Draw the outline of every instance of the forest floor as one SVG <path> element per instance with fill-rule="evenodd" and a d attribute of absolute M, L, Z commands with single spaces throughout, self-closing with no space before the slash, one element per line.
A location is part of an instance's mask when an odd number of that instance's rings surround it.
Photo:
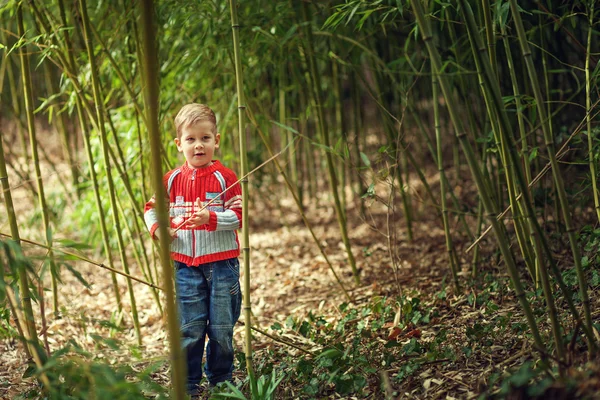
<path fill-rule="evenodd" d="M 536 349 L 499 257 L 492 249 L 493 238 L 483 240 L 477 279 L 470 278 L 472 252 L 465 253 L 470 241 L 458 236 L 454 244 L 462 266 L 459 276 L 462 287 L 458 291 L 453 286 L 443 230 L 435 208 L 414 195 L 415 216 L 412 241 L 407 238 L 406 222 L 374 199 L 367 199 L 366 218 L 360 219 L 355 205 L 349 204 L 349 231 L 361 283 L 355 283 L 344 249 L 334 211 L 326 199 L 314 201 L 307 214 L 316 235 L 350 298 L 345 295 L 290 200 L 265 195 L 251 203 L 251 300 L 254 326 L 265 333 L 253 331 L 254 363 L 259 376 L 277 372 L 283 379 L 276 390 L 276 398 L 348 398 L 467 399 L 497 397 L 526 398 L 590 398 L 600 391 L 600 369 L 597 363 L 584 363 L 585 342 L 580 333 L 568 337 L 569 364 L 563 370 L 575 382 L 569 387 L 550 378 L 538 368 L 541 349 Z M 155 361 L 158 365 L 151 375 L 153 381 L 167 388 L 170 378 L 167 362 L 168 342 L 164 323 L 150 289 L 139 282 L 133 284 L 141 325 L 142 345 L 138 347 L 130 313 L 130 301 L 124 279 L 119 278 L 124 315 L 120 330 L 110 330 L 117 310 L 109 274 L 96 266 L 78 262 L 75 267 L 91 285 L 87 289 L 69 271 L 63 270 L 60 291 L 60 318 L 51 314 L 51 292 L 46 292 L 47 341 L 52 353 L 73 342 L 89 353 L 88 358 L 116 366 L 126 364 L 138 373 Z M 24 378 L 27 363 L 20 343 L 13 338 L 0 341 L 0 399 L 35 398 L 39 390 L 33 378 Z M 243 312 L 235 332 L 235 347 L 242 354 L 245 322 Z M 233 381 L 241 387 L 246 377 L 245 369 L 238 365 Z M 541 323 L 545 322 L 542 300 L 531 298 Z M 572 332 L 573 322 L 564 316 L 565 331 Z M 132 275 L 142 276 L 132 259 Z M 600 310 L 598 298 L 592 298 L 593 310 Z M 542 333 L 549 344 L 551 337 L 546 328 Z M 103 263 L 100 250 L 93 256 Z"/>

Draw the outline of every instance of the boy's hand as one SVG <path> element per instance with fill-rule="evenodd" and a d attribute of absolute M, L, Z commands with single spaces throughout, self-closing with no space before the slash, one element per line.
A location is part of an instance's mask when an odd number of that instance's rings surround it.
<path fill-rule="evenodd" d="M 171 242 L 175 239 L 173 238 L 177 238 L 177 234 L 172 228 L 168 228 L 169 237 L 169 241 Z M 160 229 L 157 229 L 154 234 L 159 242 L 160 240 Z"/>
<path fill-rule="evenodd" d="M 198 197 L 196 200 L 196 209 L 197 209 L 187 221 L 187 226 L 191 228 L 195 228 L 209 223 L 210 213 L 208 209 L 202 209 L 202 204 Z"/>

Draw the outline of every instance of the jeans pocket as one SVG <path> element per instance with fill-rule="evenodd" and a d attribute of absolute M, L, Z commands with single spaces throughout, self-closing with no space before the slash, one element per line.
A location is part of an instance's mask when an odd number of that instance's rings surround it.
<path fill-rule="evenodd" d="M 227 267 L 235 274 L 235 276 L 239 278 L 240 274 L 239 268 L 240 268 L 238 259 L 237 258 L 233 258 L 231 259 L 227 259 L 226 262 Z"/>

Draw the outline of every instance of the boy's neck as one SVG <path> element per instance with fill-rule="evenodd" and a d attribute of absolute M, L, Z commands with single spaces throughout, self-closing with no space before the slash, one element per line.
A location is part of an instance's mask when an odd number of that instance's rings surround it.
<path fill-rule="evenodd" d="M 199 167 L 195 167 L 189 164 L 190 163 L 186 161 L 186 164 L 188 168 L 193 169 L 201 170 L 202 169 L 208 168 L 214 165 L 215 163 L 216 162 L 211 160 L 209 163 L 203 166 Z"/>

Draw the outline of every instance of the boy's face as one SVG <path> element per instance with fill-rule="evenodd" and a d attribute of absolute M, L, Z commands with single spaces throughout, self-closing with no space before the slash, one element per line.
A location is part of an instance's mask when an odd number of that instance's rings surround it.
<path fill-rule="evenodd" d="M 182 128 L 181 138 L 174 139 L 179 152 L 183 153 L 187 162 L 189 167 L 194 168 L 206 167 L 212 163 L 212 159 L 215 149 L 219 149 L 220 135 L 214 132 L 215 128 L 213 123 L 208 121 L 201 121 L 189 126 Z"/>

